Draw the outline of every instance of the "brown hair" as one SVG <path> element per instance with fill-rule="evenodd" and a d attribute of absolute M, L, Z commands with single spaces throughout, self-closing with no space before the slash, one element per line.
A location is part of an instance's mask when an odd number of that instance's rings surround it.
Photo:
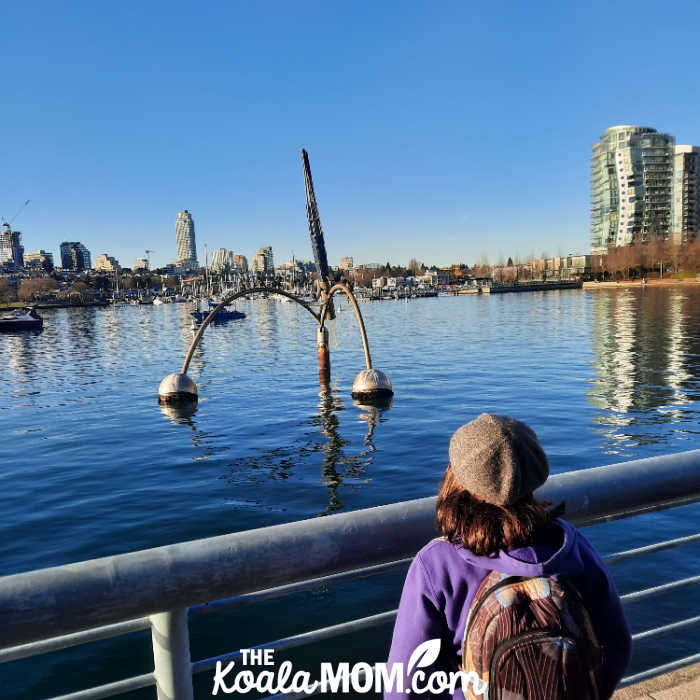
<path fill-rule="evenodd" d="M 531 545 L 539 538 L 546 536 L 553 520 L 564 513 L 563 503 L 551 510 L 549 502 L 536 501 L 531 493 L 509 506 L 501 506 L 481 501 L 459 485 L 449 464 L 440 487 L 437 502 L 437 521 L 439 530 L 452 543 L 458 542 L 478 556 L 486 556 L 496 553 L 499 549 L 508 550 Z"/>

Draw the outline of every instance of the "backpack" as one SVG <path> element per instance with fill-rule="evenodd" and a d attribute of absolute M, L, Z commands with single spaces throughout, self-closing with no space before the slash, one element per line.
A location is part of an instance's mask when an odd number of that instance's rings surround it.
<path fill-rule="evenodd" d="M 462 647 L 462 671 L 468 673 L 474 671 L 488 688 L 484 695 L 475 695 L 473 685 L 468 683 L 464 690 L 468 700 L 599 700 L 599 672 L 603 658 L 589 616 L 579 592 L 562 578 L 509 576 L 492 570 L 480 584 L 468 614 Z"/>

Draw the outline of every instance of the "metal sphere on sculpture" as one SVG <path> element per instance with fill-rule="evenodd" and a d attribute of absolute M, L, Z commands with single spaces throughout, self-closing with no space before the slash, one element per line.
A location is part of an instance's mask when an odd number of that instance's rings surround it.
<path fill-rule="evenodd" d="M 165 377 L 160 384 L 158 391 L 158 399 L 159 403 L 169 403 L 196 402 L 198 399 L 198 389 L 196 384 L 187 374 L 177 373 L 173 373 Z"/>

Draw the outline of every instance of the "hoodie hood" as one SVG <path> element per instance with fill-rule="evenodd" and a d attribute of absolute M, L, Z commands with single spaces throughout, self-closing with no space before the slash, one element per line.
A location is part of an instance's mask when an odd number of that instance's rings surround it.
<path fill-rule="evenodd" d="M 463 560 L 471 565 L 480 569 L 495 570 L 505 574 L 529 577 L 546 576 L 555 574 L 576 575 L 583 571 L 583 562 L 576 546 L 577 532 L 575 528 L 564 520 L 556 519 L 555 523 L 561 530 L 561 543 L 558 548 L 551 544 L 544 544 L 515 549 L 508 552 L 500 550 L 498 554 L 490 556 L 478 556 L 461 546 L 457 547 L 457 552 Z"/>

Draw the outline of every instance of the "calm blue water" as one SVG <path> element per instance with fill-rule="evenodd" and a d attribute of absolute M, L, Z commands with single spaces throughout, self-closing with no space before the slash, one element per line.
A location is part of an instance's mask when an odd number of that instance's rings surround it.
<path fill-rule="evenodd" d="M 0 414 L 4 431 L 0 477 L 0 573 L 5 574 L 434 494 L 446 463 L 449 437 L 456 428 L 486 410 L 525 419 L 538 432 L 555 473 L 699 447 L 700 288 L 671 289 L 568 291 L 485 297 L 454 297 L 362 304 L 375 366 L 390 375 L 396 394 L 391 408 L 383 411 L 356 406 L 349 396 L 353 378 L 364 365 L 361 344 L 350 307 L 343 303 L 333 331 L 338 346 L 332 349 L 333 394 L 318 396 L 314 322 L 304 309 L 274 300 L 243 301 L 246 320 L 208 329 L 189 370 L 200 388 L 200 402 L 191 418 L 176 417 L 156 404 L 159 380 L 179 368 L 192 336 L 187 305 L 46 311 L 43 334 L 0 335 Z M 394 607 L 403 577 L 394 575 L 317 591 L 193 624 L 194 659 Z M 70 691 L 152 669 L 148 635 L 138 634 L 124 640 L 105 642 L 0 667 L 0 684 L 6 697 L 40 697 Z M 690 507 L 586 530 L 604 553 L 698 530 L 700 506 Z M 614 573 L 622 593 L 699 572 L 700 548 L 692 547 L 617 566 Z M 390 628 L 297 653 L 298 663 L 315 659 L 384 657 Z M 684 600 L 657 600 L 629 611 L 635 631 L 698 613 L 700 596 L 688 594 Z M 632 668 L 696 652 L 693 634 L 639 647 Z M 211 686 L 207 677 L 199 682 L 198 696 L 207 697 Z"/>

